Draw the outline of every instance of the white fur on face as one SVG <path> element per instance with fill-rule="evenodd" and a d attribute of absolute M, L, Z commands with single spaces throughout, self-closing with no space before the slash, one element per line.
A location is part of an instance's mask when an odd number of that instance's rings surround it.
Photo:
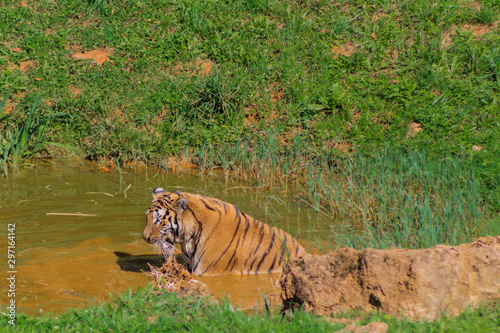
<path fill-rule="evenodd" d="M 159 225 L 160 224 L 165 213 L 163 209 L 157 209 L 159 210 L 155 210 L 152 215 L 153 217 L 153 221 L 155 225 Z"/>

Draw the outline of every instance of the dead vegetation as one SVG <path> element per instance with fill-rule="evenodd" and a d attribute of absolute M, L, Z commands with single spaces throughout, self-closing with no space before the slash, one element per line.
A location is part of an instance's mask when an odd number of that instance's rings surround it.
<path fill-rule="evenodd" d="M 159 289 L 166 290 L 174 292 L 179 291 L 182 283 L 190 279 L 191 275 L 186 268 L 182 265 L 178 263 L 175 256 L 171 255 L 166 257 L 166 260 L 163 266 L 159 268 L 149 265 L 151 271 L 146 273 L 151 280 L 154 287 Z"/>

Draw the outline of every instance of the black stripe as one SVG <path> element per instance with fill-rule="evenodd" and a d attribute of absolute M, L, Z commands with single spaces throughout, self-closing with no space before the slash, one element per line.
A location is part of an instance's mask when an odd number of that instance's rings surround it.
<path fill-rule="evenodd" d="M 177 215 L 175 215 L 173 224 L 172 221 L 171 224 L 173 225 L 174 233 L 175 237 L 178 238 L 179 236 L 179 225 L 177 217 Z"/>
<path fill-rule="evenodd" d="M 182 247 L 181 246 L 181 250 L 184 256 L 190 259 L 192 259 L 192 258 L 189 253 L 185 252 L 184 248 Z"/>
<path fill-rule="evenodd" d="M 213 266 L 217 264 L 230 248 L 235 238 L 240 226 L 241 220 L 239 220 L 235 231 L 232 238 L 230 242 L 226 248 L 217 260 L 213 261 L 205 270 L 201 275 L 202 275 L 209 269 Z"/>
<path fill-rule="evenodd" d="M 217 210 L 211 207 L 202 199 L 199 200 L 204 204 L 206 208 L 212 211 L 213 211 Z"/>
<path fill-rule="evenodd" d="M 226 271 L 231 263 L 231 262 L 234 258 L 237 252 L 238 246 L 240 242 L 241 238 L 239 238 L 237 243 L 233 254 L 229 260 L 227 265 L 226 268 L 222 271 L 224 272 Z M 234 267 L 234 264 L 233 265 Z"/>
<path fill-rule="evenodd" d="M 240 241 L 241 241 L 241 245 L 242 247 L 248 230 L 249 228 L 249 223 L 247 218 L 246 220 L 247 224 L 243 237 L 239 238 L 237 243 L 233 254 L 228 263 L 228 264 L 224 270 L 225 272 L 226 270 L 230 264 L 232 259 L 233 259 L 236 254 L 238 250 L 238 246 L 240 245 Z M 238 216 L 238 226 L 241 222 L 241 216 Z M 235 260 L 234 264 L 233 262 L 233 268 L 236 261 L 238 260 Z M 247 259 L 248 261 L 248 258 Z"/>
<path fill-rule="evenodd" d="M 187 208 L 191 213 L 195 220 L 198 224 L 198 230 L 197 234 L 192 237 L 196 237 L 197 240 L 191 255 L 191 258 L 193 258 L 197 252 L 198 250 L 198 246 L 201 239 L 201 236 L 203 231 L 203 227 L 201 222 L 196 216 L 196 215 L 189 206 Z M 201 260 L 201 258 L 205 251 L 201 254 L 201 255 L 197 262 L 195 266 L 191 267 L 192 271 L 194 271 L 197 267 Z"/>
<path fill-rule="evenodd" d="M 270 269 L 269 267 L 268 273 L 270 273 L 274 270 L 275 262 L 276 264 L 277 255 L 275 255 L 275 256 L 272 263 Z"/>
<path fill-rule="evenodd" d="M 261 236 L 258 243 L 257 247 L 252 253 L 252 255 L 255 255 L 257 252 L 262 242 L 262 241 L 264 234 L 264 226 L 266 226 L 266 224 L 262 223 L 262 226 L 260 231 L 261 235 Z M 257 222 L 259 222 L 258 220 Z"/>
<path fill-rule="evenodd" d="M 233 269 L 235 264 L 236 264 L 238 260 L 235 260 L 233 263 L 232 267 L 230 268 L 229 275 L 231 273 Z"/>
<path fill-rule="evenodd" d="M 246 227 L 244 233 L 242 237 L 242 245 L 241 243 L 242 247 L 245 240 L 246 236 L 246 235 L 250 227 L 250 224 L 247 218 L 246 220 L 246 224 L 247 222 Z M 240 222 L 241 220 L 241 215 L 239 218 Z"/>
<path fill-rule="evenodd" d="M 257 252 L 262 242 L 262 241 L 264 234 L 261 230 L 260 238 L 258 242 L 257 247 L 255 249 L 250 255 L 255 255 Z"/>
<path fill-rule="evenodd" d="M 245 261 L 244 263 L 244 267 L 247 267 L 247 264 L 248 260 L 252 257 L 249 255 Z"/>
<path fill-rule="evenodd" d="M 250 272 L 255 262 L 258 258 L 255 258 L 250 266 L 249 270 L 248 268 L 247 274 L 250 274 Z"/>
<path fill-rule="evenodd" d="M 290 244 L 289 243 L 289 242 L 287 238 L 288 235 L 285 231 L 284 233 L 284 242 L 283 246 L 284 244 L 283 248 L 286 248 L 287 250 L 289 249 L 289 245 L 292 245 Z"/>
<path fill-rule="evenodd" d="M 255 272 L 258 273 L 260 267 L 264 261 L 274 245 L 274 242 L 275 234 L 273 230 L 271 230 L 273 234 L 271 240 L 271 242 L 269 247 L 265 252 L 262 258 L 257 267 Z"/>
<path fill-rule="evenodd" d="M 206 250 L 207 249 L 203 250 L 204 251 L 200 254 L 196 263 L 192 269 L 194 271 L 196 270 L 198 266 L 201 261 L 202 258 L 206 251 Z"/>
<path fill-rule="evenodd" d="M 216 204 L 220 206 L 223 206 L 224 208 L 225 204 L 225 203 L 219 200 L 215 199 L 211 200 Z"/>

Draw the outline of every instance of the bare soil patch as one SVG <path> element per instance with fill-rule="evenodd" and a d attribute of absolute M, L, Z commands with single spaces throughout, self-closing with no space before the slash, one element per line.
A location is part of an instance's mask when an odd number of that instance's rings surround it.
<path fill-rule="evenodd" d="M 253 128 L 251 129 L 257 128 L 259 123 L 264 122 L 268 124 L 275 122 L 280 118 L 276 110 L 272 110 L 271 112 L 264 113 L 266 112 L 258 113 L 257 110 L 257 106 L 253 105 L 245 108 L 245 116 L 243 120 L 243 125 L 247 128 Z"/>
<path fill-rule="evenodd" d="M 323 142 L 323 149 L 326 150 L 335 150 L 344 153 L 354 153 L 355 151 L 351 143 L 347 142 L 331 140 L 329 140 Z"/>
<path fill-rule="evenodd" d="M 257 106 L 252 104 L 244 108 L 245 114 L 245 116 L 243 120 L 243 125 L 247 128 L 255 128 L 258 122 L 257 107 Z"/>
<path fill-rule="evenodd" d="M 300 128 L 296 127 L 293 128 L 284 133 L 280 134 L 280 143 L 284 144 L 287 143 L 291 143 L 297 135 L 297 134 L 300 130 Z"/>
<path fill-rule="evenodd" d="M 277 83 L 273 83 L 269 86 L 271 87 L 266 88 L 266 91 L 270 91 L 271 93 L 271 102 L 274 104 L 281 100 L 284 100 L 286 96 L 282 87 L 277 87 Z"/>
<path fill-rule="evenodd" d="M 100 48 L 95 50 L 84 52 L 78 52 L 71 55 L 72 58 L 78 60 L 89 60 L 91 59 L 95 61 L 98 65 L 102 65 L 105 62 L 109 62 L 113 63 L 113 61 L 109 59 L 109 56 L 112 55 L 114 50 L 112 49 L 111 49 Z"/>
<path fill-rule="evenodd" d="M 194 75 L 198 75 L 202 77 L 210 76 L 215 65 L 211 60 L 207 59 L 199 59 L 195 61 L 191 61 L 186 64 L 182 63 L 178 64 L 172 68 L 167 68 L 167 71 L 172 75 L 177 76 L 182 74 L 186 74 L 190 79 Z"/>
<path fill-rule="evenodd" d="M 477 145 L 473 145 L 472 147 L 472 151 L 477 152 L 481 150 L 482 150 L 483 146 Z"/>
<path fill-rule="evenodd" d="M 70 86 L 70 89 L 71 95 L 73 99 L 78 97 L 81 93 L 81 89 L 75 86 Z"/>
<path fill-rule="evenodd" d="M 171 157 L 169 158 L 164 160 L 160 162 L 160 165 L 165 168 L 171 170 L 176 171 L 188 169 L 193 169 L 198 167 L 194 164 L 190 162 L 184 157 L 180 158 L 175 157 Z"/>
<path fill-rule="evenodd" d="M 355 48 L 353 44 L 354 43 L 348 42 L 339 46 L 335 45 L 333 49 L 332 50 L 333 58 L 337 58 L 340 55 L 346 56 L 350 56 L 355 52 Z"/>
<path fill-rule="evenodd" d="M 388 15 L 380 11 L 376 13 L 372 16 L 371 22 L 373 23 L 379 20 L 379 19 L 387 16 Z"/>
<path fill-rule="evenodd" d="M 388 57 L 396 60 L 399 59 L 399 52 L 397 48 L 393 48 L 395 49 L 388 49 L 386 50 L 386 54 Z"/>
<path fill-rule="evenodd" d="M 20 63 L 20 67 L 19 67 L 22 72 L 25 72 L 31 68 L 35 67 L 35 62 L 32 60 L 28 60 Z"/>
<path fill-rule="evenodd" d="M 26 93 L 26 91 L 19 91 L 21 92 L 14 93 L 11 98 L 8 99 L 7 103 L 8 104 L 3 107 L 3 112 L 4 114 L 8 114 L 12 113 L 16 109 L 16 105 L 18 105 L 19 104 L 21 99 L 25 97 Z"/>
<path fill-rule="evenodd" d="M 469 3 L 468 2 L 467 7 L 475 9 L 478 11 L 481 9 L 481 5 L 477 2 L 475 1 L 473 1 Z"/>
<path fill-rule="evenodd" d="M 421 124 L 417 122 L 411 122 L 409 125 L 407 134 L 407 138 L 409 137 L 413 137 L 419 132 L 423 129 Z"/>
<path fill-rule="evenodd" d="M 3 113 L 5 114 L 9 114 L 14 111 L 15 107 L 15 105 L 11 104 L 12 105 L 7 105 L 3 107 Z"/>
<path fill-rule="evenodd" d="M 475 40 L 481 40 L 482 36 L 490 31 L 498 29 L 499 21 L 498 21 L 491 25 L 471 24 L 464 24 L 459 28 L 455 26 L 448 31 L 444 33 L 441 43 L 441 47 L 446 47 L 452 44 L 457 33 L 455 32 L 458 30 L 465 32 L 469 31 L 474 39 Z"/>

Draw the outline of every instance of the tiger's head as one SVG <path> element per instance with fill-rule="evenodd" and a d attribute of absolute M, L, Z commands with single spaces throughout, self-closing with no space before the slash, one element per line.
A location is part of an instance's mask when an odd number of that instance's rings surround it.
<path fill-rule="evenodd" d="M 147 223 L 143 233 L 143 239 L 161 250 L 165 256 L 173 253 L 175 243 L 182 243 L 185 239 L 185 229 L 183 225 L 183 215 L 188 205 L 188 200 L 176 191 L 168 193 L 162 188 L 158 187 L 153 189 L 153 201 L 152 205 L 147 212 Z"/>

